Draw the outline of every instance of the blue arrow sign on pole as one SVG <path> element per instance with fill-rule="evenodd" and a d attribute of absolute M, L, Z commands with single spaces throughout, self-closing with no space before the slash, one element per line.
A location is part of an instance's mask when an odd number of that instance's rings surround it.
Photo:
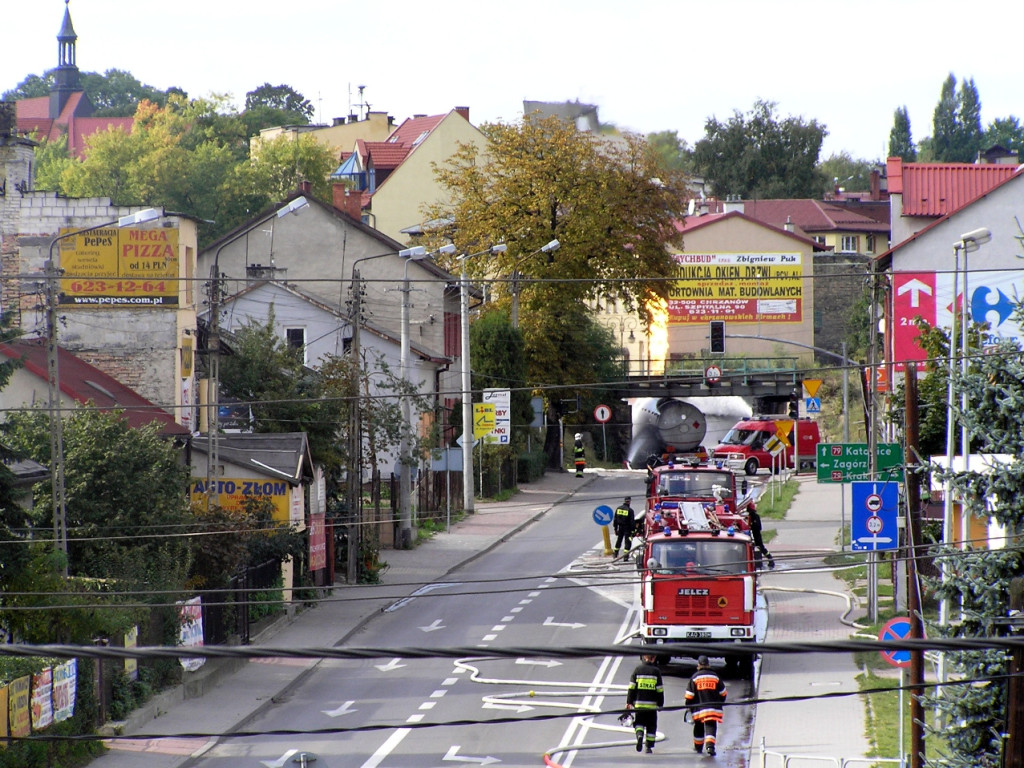
<path fill-rule="evenodd" d="M 852 500 L 851 523 L 851 549 L 876 551 L 896 549 L 898 545 L 897 524 L 899 489 L 898 482 L 872 482 L 851 482 Z"/>
<path fill-rule="evenodd" d="M 611 523 L 615 512 L 608 505 L 600 505 L 593 510 L 593 520 L 600 526 L 606 526 Z"/>

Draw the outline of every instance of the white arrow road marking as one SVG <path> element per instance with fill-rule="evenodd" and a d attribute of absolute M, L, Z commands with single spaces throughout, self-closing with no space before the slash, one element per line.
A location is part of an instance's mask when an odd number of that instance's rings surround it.
<path fill-rule="evenodd" d="M 275 761 L 261 761 L 262 765 L 267 766 L 267 768 L 282 768 L 288 760 L 300 750 L 294 749 L 290 749 L 279 759 Z"/>
<path fill-rule="evenodd" d="M 501 760 L 492 756 L 482 757 L 463 757 L 457 756 L 457 752 L 461 747 L 457 745 L 451 747 L 448 751 L 443 760 L 448 761 L 452 761 L 476 763 L 482 765 L 486 765 L 501 762 Z"/>
<path fill-rule="evenodd" d="M 445 626 L 441 624 L 441 620 L 437 618 L 431 625 L 424 627 L 420 627 L 421 630 L 425 632 L 430 632 L 441 629 L 445 629 Z"/>
<path fill-rule="evenodd" d="M 559 623 L 554 621 L 554 617 L 547 617 L 544 622 L 544 626 L 564 627 L 566 628 L 577 629 L 586 627 L 586 624 L 578 623 Z"/>
<path fill-rule="evenodd" d="M 521 714 L 535 709 L 531 706 L 523 704 L 503 704 L 490 701 L 487 701 L 482 704 L 482 708 L 487 709 L 495 709 L 512 711 Z"/>
<path fill-rule="evenodd" d="M 515 664 L 535 665 L 544 666 L 549 668 L 562 665 L 562 663 L 555 660 L 542 660 L 522 658 L 517 658 Z"/>
<path fill-rule="evenodd" d="M 377 669 L 383 672 L 386 672 L 406 666 L 406 665 L 399 663 L 401 658 L 394 658 L 386 664 L 374 665 Z"/>
<path fill-rule="evenodd" d="M 354 700 L 344 702 L 341 706 L 334 710 L 322 710 L 322 713 L 332 718 L 358 711 L 351 708 L 354 703 Z"/>
<path fill-rule="evenodd" d="M 901 286 L 897 291 L 897 295 L 903 296 L 906 293 L 910 293 L 910 307 L 915 308 L 920 306 L 920 295 L 923 294 L 930 296 L 932 295 L 932 290 L 930 286 L 923 282 L 915 278 Z"/>

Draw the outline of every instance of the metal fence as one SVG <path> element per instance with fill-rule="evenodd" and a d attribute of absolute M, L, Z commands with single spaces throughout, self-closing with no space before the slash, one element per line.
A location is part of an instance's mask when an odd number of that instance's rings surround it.
<path fill-rule="evenodd" d="M 263 613 L 267 611 L 281 610 L 281 606 L 274 606 L 266 603 L 267 596 L 258 593 L 277 587 L 282 565 L 276 560 L 271 560 L 259 565 L 251 567 L 232 577 L 225 588 L 201 592 L 204 645 L 222 645 L 234 640 L 243 645 L 251 643 L 251 625 L 255 619 L 254 610 Z"/>

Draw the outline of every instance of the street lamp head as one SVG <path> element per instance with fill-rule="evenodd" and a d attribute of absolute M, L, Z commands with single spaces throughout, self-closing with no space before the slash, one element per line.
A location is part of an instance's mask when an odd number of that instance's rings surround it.
<path fill-rule="evenodd" d="M 454 244 L 449 244 L 442 246 L 433 253 L 436 255 L 450 255 L 455 253 L 457 249 Z"/>
<path fill-rule="evenodd" d="M 423 246 L 415 246 L 410 248 L 401 250 L 397 253 L 400 257 L 412 260 L 420 260 L 424 258 L 428 255 L 426 248 Z"/>
<path fill-rule="evenodd" d="M 296 213 L 301 209 L 308 205 L 308 201 L 304 196 L 300 196 L 291 201 L 276 212 L 277 218 L 282 218 L 291 213 Z"/>
<path fill-rule="evenodd" d="M 507 244 L 503 243 L 499 243 L 490 247 L 490 253 L 494 254 L 507 252 Z"/>
<path fill-rule="evenodd" d="M 160 218 L 163 214 L 161 210 L 154 208 L 149 208 L 121 217 L 116 221 L 119 228 L 145 223 Z"/>
<path fill-rule="evenodd" d="M 968 252 L 976 251 L 982 245 L 991 241 L 991 233 L 989 229 L 983 227 L 968 232 L 961 235 L 961 240 L 953 247 L 959 247 Z"/>
<path fill-rule="evenodd" d="M 540 249 L 542 253 L 548 253 L 556 251 L 560 248 L 560 243 L 558 239 L 553 239 L 545 245 Z"/>

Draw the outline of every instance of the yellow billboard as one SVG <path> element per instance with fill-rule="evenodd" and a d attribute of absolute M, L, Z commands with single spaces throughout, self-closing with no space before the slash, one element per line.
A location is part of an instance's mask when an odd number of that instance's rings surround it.
<path fill-rule="evenodd" d="M 61 278 L 59 304 L 83 307 L 177 307 L 179 266 L 178 249 L 178 230 L 174 228 L 159 228 L 151 229 L 110 227 L 71 236 L 59 242 Z M 64 235 L 75 231 L 67 228 L 59 233 Z"/>
<path fill-rule="evenodd" d="M 222 478 L 217 481 L 218 485 L 217 503 L 224 509 L 242 511 L 247 498 L 265 498 L 270 500 L 273 506 L 273 518 L 276 523 L 287 524 L 295 521 L 291 511 L 293 493 L 290 484 L 283 480 L 274 480 L 254 478 Z M 206 479 L 193 479 L 190 488 L 190 498 L 193 503 L 205 504 L 206 499 L 207 483 Z"/>

